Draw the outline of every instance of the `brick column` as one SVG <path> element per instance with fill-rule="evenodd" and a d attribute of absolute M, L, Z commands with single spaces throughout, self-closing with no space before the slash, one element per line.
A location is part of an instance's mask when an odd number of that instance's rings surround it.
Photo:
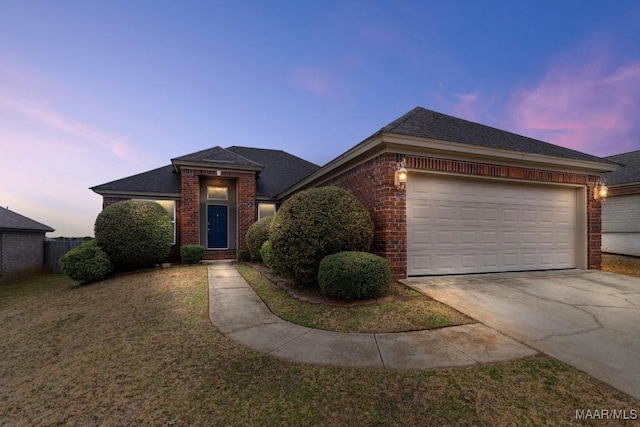
<path fill-rule="evenodd" d="M 199 244 L 199 232 L 198 228 L 199 220 L 199 178 L 192 169 L 182 169 L 180 174 L 181 184 L 181 201 L 177 207 L 177 215 L 178 227 L 180 231 L 179 236 L 179 245 L 195 244 Z"/>

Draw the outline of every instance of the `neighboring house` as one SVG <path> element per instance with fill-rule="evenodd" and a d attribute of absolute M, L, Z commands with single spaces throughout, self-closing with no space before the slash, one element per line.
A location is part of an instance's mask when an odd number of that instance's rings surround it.
<path fill-rule="evenodd" d="M 173 159 L 172 165 L 91 188 L 103 196 L 104 206 L 127 198 L 145 198 L 166 201 L 168 211 L 175 210 L 177 245 L 197 243 L 207 246 L 207 258 L 236 258 L 238 249 L 243 249 L 246 230 L 259 216 L 259 212 L 272 214 L 278 204 L 297 191 L 313 187 L 332 185 L 343 187 L 356 196 L 371 212 L 376 228 L 372 251 L 389 260 L 395 278 L 413 275 L 451 274 L 574 268 L 600 269 L 601 263 L 601 232 L 600 201 L 594 199 L 593 192 L 603 172 L 614 171 L 618 166 L 615 162 L 417 107 L 344 153 L 321 168 L 280 151 L 237 147 L 215 148 Z M 396 183 L 396 174 L 403 165 L 409 171 L 406 185 Z"/>
<path fill-rule="evenodd" d="M 608 188 L 608 197 L 602 207 L 602 233 L 640 233 L 640 150 L 612 156 L 605 158 L 622 165 L 618 170 L 604 174 L 603 178 Z"/>
<path fill-rule="evenodd" d="M 4 282 L 27 275 L 43 271 L 45 233 L 56 231 L 52 228 L 4 208 L 0 208 L 0 282 Z"/>

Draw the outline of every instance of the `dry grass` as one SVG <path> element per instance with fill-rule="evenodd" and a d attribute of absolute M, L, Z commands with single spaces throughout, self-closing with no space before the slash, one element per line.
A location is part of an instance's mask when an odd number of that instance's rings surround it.
<path fill-rule="evenodd" d="M 466 426 L 568 425 L 574 423 L 576 409 L 640 409 L 639 402 L 586 375 L 546 356 L 495 365 L 452 370 L 404 371 L 326 367 L 291 363 L 246 349 L 218 333 L 208 318 L 206 267 L 181 267 L 127 275 L 80 287 L 58 275 L 45 275 L 0 287 L 0 323 L 3 329 L 0 349 L 0 426 L 54 425 L 113 426 L 148 425 L 206 426 L 221 425 L 255 426 L 310 425 L 337 426 L 447 425 Z M 596 420 L 592 425 L 603 426 L 615 424 Z"/>
<path fill-rule="evenodd" d="M 631 276 L 640 277 L 640 258 L 631 256 L 616 255 L 608 254 L 603 254 L 602 261 L 602 270 L 604 271 L 627 275 Z"/>
<path fill-rule="evenodd" d="M 388 294 L 395 296 L 402 295 L 407 299 L 396 299 L 386 302 L 378 302 L 373 304 L 342 307 L 304 302 L 292 297 L 285 291 L 273 284 L 259 272 L 247 264 L 236 264 L 237 269 L 267 305 L 274 314 L 290 322 L 313 328 L 341 332 L 367 332 L 372 333 L 395 332 L 430 329 L 456 325 L 474 323 L 475 321 L 450 307 L 427 297 L 399 283 L 394 283 Z"/>

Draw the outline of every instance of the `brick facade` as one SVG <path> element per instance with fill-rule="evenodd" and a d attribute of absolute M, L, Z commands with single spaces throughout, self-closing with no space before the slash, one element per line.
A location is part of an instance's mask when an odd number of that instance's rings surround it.
<path fill-rule="evenodd" d="M 406 193 L 404 189 L 397 189 L 394 184 L 395 172 L 397 168 L 396 155 L 387 153 L 360 164 L 322 184 L 326 186 L 336 186 L 345 188 L 361 201 L 371 214 L 375 227 L 375 236 L 371 251 L 376 254 L 385 258 L 390 262 L 393 278 L 406 278 L 406 249 L 407 245 L 406 232 Z"/>
<path fill-rule="evenodd" d="M 403 155 L 392 153 L 385 153 L 359 164 L 321 184 L 338 186 L 346 189 L 356 196 L 367 208 L 371 213 L 376 229 L 372 252 L 384 257 L 389 260 L 394 278 L 405 278 L 407 269 L 406 190 L 395 188 L 394 180 L 399 160 L 404 157 L 408 170 L 442 172 L 452 174 L 537 182 L 580 185 L 587 187 L 587 269 L 601 269 L 601 203 L 593 199 L 593 190 L 600 177 L 596 175 L 592 175 L 544 170 L 517 166 L 509 166 L 486 163 L 445 159 L 430 157 Z"/>
<path fill-rule="evenodd" d="M 612 197 L 626 195 L 631 195 L 640 194 L 640 183 L 635 185 L 620 186 L 610 187 L 608 190 L 608 197 Z"/>
<path fill-rule="evenodd" d="M 45 232 L 0 231 L 0 283 L 43 271 L 44 257 L 44 246 Z"/>
<path fill-rule="evenodd" d="M 237 248 L 222 250 L 206 250 L 205 259 L 237 259 L 239 250 L 246 250 L 245 237 L 248 229 L 257 219 L 257 207 L 255 199 L 255 173 L 247 172 L 221 171 L 220 175 L 214 170 L 182 168 L 180 173 L 181 185 L 181 200 L 176 214 L 177 228 L 180 232 L 177 241 L 179 245 L 194 244 L 202 244 L 199 240 L 199 228 L 200 202 L 199 198 L 200 184 L 200 178 L 205 177 L 229 179 L 235 180 L 237 187 Z"/>

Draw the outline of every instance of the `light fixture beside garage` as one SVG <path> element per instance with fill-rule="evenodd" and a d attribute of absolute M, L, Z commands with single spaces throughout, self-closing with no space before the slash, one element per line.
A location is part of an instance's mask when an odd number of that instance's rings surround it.
<path fill-rule="evenodd" d="M 594 199 L 604 201 L 607 197 L 608 193 L 608 189 L 606 185 L 605 185 L 603 181 L 599 181 L 595 188 L 594 189 Z"/>
<path fill-rule="evenodd" d="M 395 175 L 395 184 L 396 188 L 400 189 L 404 189 L 406 185 L 407 182 L 408 172 L 405 166 L 405 159 L 403 158 L 399 163 L 399 168 L 396 170 Z"/>

